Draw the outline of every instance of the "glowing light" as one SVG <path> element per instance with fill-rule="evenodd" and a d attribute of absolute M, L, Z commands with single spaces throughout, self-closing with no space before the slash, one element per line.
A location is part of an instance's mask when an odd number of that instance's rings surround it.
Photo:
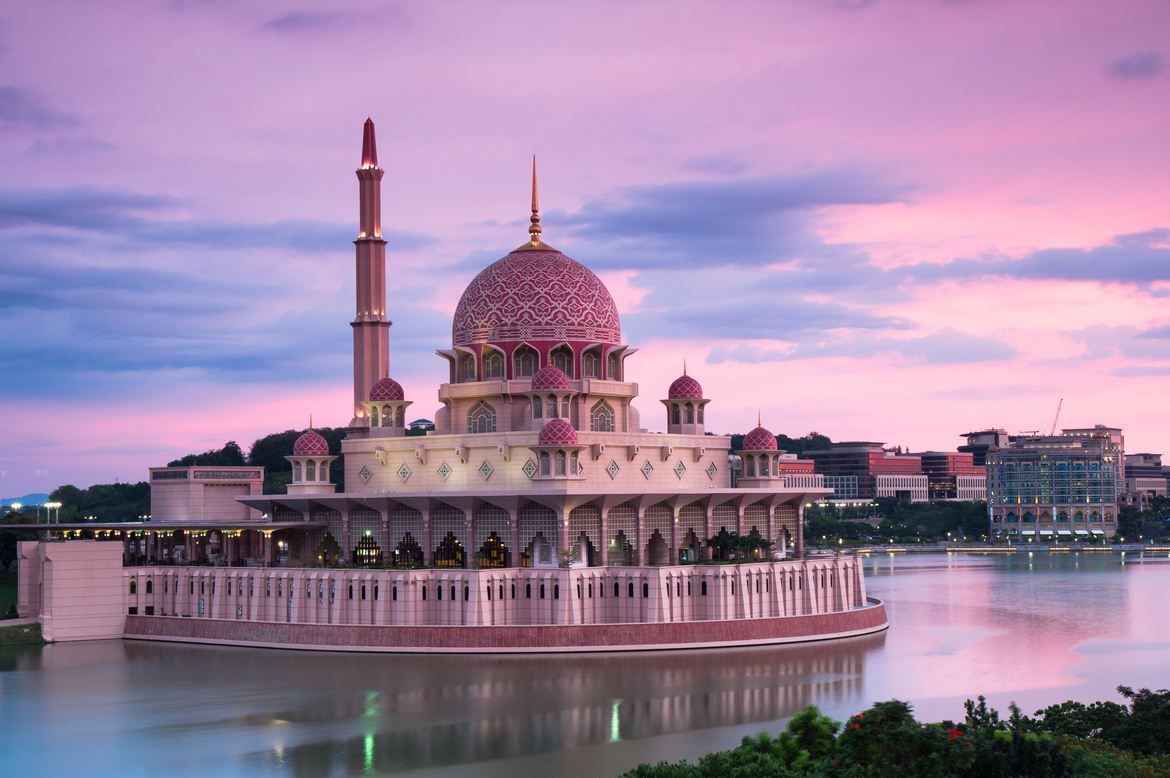
<path fill-rule="evenodd" d="M 371 733 L 367 733 L 364 739 L 364 773 L 369 774 L 373 772 L 375 749 L 374 735 Z"/>
<path fill-rule="evenodd" d="M 613 702 L 611 709 L 611 729 L 609 742 L 620 742 L 620 708 L 621 700 L 619 699 Z"/>

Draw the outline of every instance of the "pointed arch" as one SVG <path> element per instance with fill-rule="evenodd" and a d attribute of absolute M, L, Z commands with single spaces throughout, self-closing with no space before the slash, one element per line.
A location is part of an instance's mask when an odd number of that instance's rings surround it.
<path fill-rule="evenodd" d="M 497 429 L 497 415 L 494 407 L 484 401 L 480 401 L 468 412 L 468 433 L 494 433 Z"/>
<path fill-rule="evenodd" d="M 574 376 L 574 353 L 572 348 L 566 343 L 562 343 L 552 349 L 549 353 L 549 363 L 558 368 L 571 380 Z"/>
<path fill-rule="evenodd" d="M 594 404 L 590 411 L 590 427 L 591 431 L 600 432 L 615 432 L 615 415 L 613 407 L 604 399 Z"/>
<path fill-rule="evenodd" d="M 483 353 L 483 371 L 485 380 L 492 379 L 505 379 L 505 358 L 503 352 L 493 347 L 485 347 Z"/>
<path fill-rule="evenodd" d="M 531 377 L 536 373 L 540 366 L 539 354 L 536 349 L 524 342 L 514 350 L 512 358 L 513 378 Z"/>

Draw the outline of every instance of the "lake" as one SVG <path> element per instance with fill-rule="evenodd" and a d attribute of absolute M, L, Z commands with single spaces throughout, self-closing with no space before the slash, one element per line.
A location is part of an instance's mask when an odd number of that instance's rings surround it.
<path fill-rule="evenodd" d="M 886 602 L 892 628 L 876 636 L 784 647 L 634 654 L 513 657 L 355 655 L 115 641 L 0 648 L 0 765 L 12 775 L 353 775 L 409 772 L 415 775 L 498 776 L 612 776 L 642 761 L 675 760 L 733 746 L 746 734 L 779 730 L 787 718 L 811 703 L 840 720 L 883 698 L 907 699 L 923 719 L 962 718 L 962 700 L 981 693 L 1003 711 L 1014 700 L 1027 712 L 1064 699 L 1117 699 L 1116 685 L 1170 687 L 1170 624 L 1164 603 L 1170 588 L 1170 558 L 1128 555 L 1024 553 L 1010 556 L 919 554 L 872 556 L 867 563 L 869 592 Z"/>

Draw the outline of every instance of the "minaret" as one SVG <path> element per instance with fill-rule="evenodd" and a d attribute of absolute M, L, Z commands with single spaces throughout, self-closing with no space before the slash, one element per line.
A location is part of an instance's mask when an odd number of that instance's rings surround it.
<path fill-rule="evenodd" d="M 384 172 L 377 163 L 374 123 L 368 117 L 364 125 L 361 167 L 356 172 L 359 182 L 359 236 L 354 242 L 356 247 L 356 316 L 352 323 L 354 351 L 354 416 L 350 426 L 366 426 L 364 403 L 369 400 L 368 393 L 376 381 L 389 375 L 389 330 L 391 323 L 386 317 L 386 272 L 385 251 L 386 241 L 382 239 L 380 223 L 380 183 Z"/>

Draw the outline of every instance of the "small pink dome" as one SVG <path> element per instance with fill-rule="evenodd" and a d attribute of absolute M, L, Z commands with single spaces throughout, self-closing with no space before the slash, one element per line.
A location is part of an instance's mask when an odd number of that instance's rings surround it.
<path fill-rule="evenodd" d="M 694 378 L 684 374 L 676 379 L 670 386 L 668 392 L 668 399 L 703 399 L 703 391 L 701 385 Z"/>
<path fill-rule="evenodd" d="M 560 446 L 577 445 L 578 440 L 576 431 L 569 422 L 561 418 L 555 418 L 548 421 L 540 431 L 539 440 L 539 446 Z"/>
<path fill-rule="evenodd" d="M 557 367 L 550 365 L 541 368 L 533 375 L 532 382 L 532 391 L 564 390 L 568 390 L 569 386 L 568 379 L 565 373 Z"/>
<path fill-rule="evenodd" d="M 397 382 L 389 377 L 385 377 L 377 381 L 370 390 L 370 401 L 404 401 L 404 392 L 402 386 Z"/>
<path fill-rule="evenodd" d="M 775 436 L 769 430 L 759 425 L 757 428 L 746 434 L 743 443 L 743 450 L 750 451 L 774 451 L 778 448 Z"/>
<path fill-rule="evenodd" d="M 299 436 L 295 442 L 293 448 L 293 456 L 329 456 L 329 446 L 327 441 L 318 433 L 315 430 L 309 429 Z"/>

